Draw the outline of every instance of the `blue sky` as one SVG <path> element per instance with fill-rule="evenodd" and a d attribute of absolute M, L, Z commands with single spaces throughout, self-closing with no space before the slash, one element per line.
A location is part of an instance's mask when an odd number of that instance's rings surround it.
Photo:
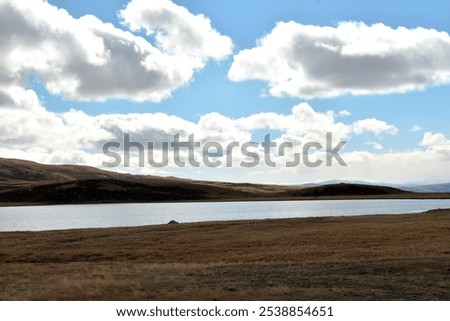
<path fill-rule="evenodd" d="M 220 58 L 205 55 L 201 60 L 202 67 L 194 69 L 192 77 L 187 77 L 182 84 L 170 87 L 170 95 L 160 99 L 133 99 L 132 95 L 103 95 L 100 100 L 78 93 L 69 93 L 64 89 L 51 87 L 49 73 L 38 68 L 29 68 L 25 81 L 16 80 L 19 86 L 36 93 L 40 105 L 50 115 L 61 118 L 74 111 L 79 111 L 96 120 L 106 115 L 149 114 L 163 113 L 197 125 L 211 112 L 233 120 L 245 118 L 262 113 L 272 113 L 288 116 L 295 105 L 307 103 L 318 116 L 334 111 L 334 123 L 342 122 L 348 127 L 341 137 L 348 141 L 345 150 L 351 163 L 355 160 L 355 167 L 327 169 L 319 172 L 304 168 L 296 172 L 285 172 L 282 167 L 277 173 L 263 167 L 257 170 L 229 169 L 191 169 L 167 168 L 160 170 L 149 168 L 131 170 L 132 172 L 179 176 L 193 178 L 285 183 L 297 183 L 333 179 L 351 179 L 396 182 L 439 182 L 449 180 L 449 157 L 447 144 L 450 138 L 450 93 L 448 64 L 433 56 L 435 52 L 449 55 L 445 34 L 450 33 L 450 4 L 446 1 L 378 1 L 374 2 L 317 0 L 245 1 L 192 0 L 188 1 L 173 1 L 177 8 L 186 8 L 190 16 L 202 15 L 210 20 L 212 29 L 233 43 L 232 53 L 223 48 Z M 443 77 L 444 81 L 425 81 L 422 89 L 419 85 L 405 92 L 396 86 L 411 85 L 406 75 L 392 73 L 386 74 L 386 79 L 402 79 L 402 83 L 393 82 L 392 89 L 387 85 L 378 91 L 364 88 L 368 93 L 358 94 L 359 84 L 353 83 L 330 98 L 317 91 L 309 97 L 306 93 L 282 82 L 271 83 L 272 79 L 282 75 L 272 73 L 280 71 L 266 70 L 263 76 L 258 71 L 246 72 L 254 59 L 246 60 L 241 51 L 258 49 L 257 40 L 277 31 L 277 22 L 296 22 L 286 27 L 287 32 L 301 32 L 304 25 L 312 25 L 319 34 L 321 27 L 332 27 L 343 40 L 349 35 L 337 32 L 341 23 L 362 23 L 368 27 L 369 33 L 374 24 L 381 24 L 393 31 L 391 39 L 379 41 L 399 41 L 395 31 L 398 27 L 410 30 L 424 30 L 437 40 L 423 45 L 430 53 L 422 52 L 420 38 L 415 45 L 417 57 L 411 58 L 407 50 L 393 46 L 391 50 L 399 50 L 398 56 L 405 55 L 406 59 L 431 60 L 413 70 L 413 65 L 398 70 L 422 80 L 429 72 L 418 70 L 432 64 L 435 77 Z M 141 37 L 157 48 L 154 35 L 147 35 L 150 22 L 141 20 L 129 9 L 127 15 L 128 23 L 140 23 L 139 31 L 123 22 L 117 13 L 129 5 L 130 1 L 88 1 L 48 0 L 49 5 L 65 9 L 75 20 L 87 15 L 93 15 L 104 23 L 112 23 L 116 29 L 129 31 L 135 36 Z M 8 141 L 21 140 L 21 146 L 4 146 L 3 156 L 14 156 L 52 163 L 80 161 L 93 166 L 99 166 L 98 157 L 93 156 L 98 144 L 88 144 L 74 148 L 80 157 L 60 156 L 71 152 L 50 148 L 44 144 L 33 154 L 27 152 L 27 145 L 22 138 L 12 137 Z M 271 131 L 275 137 L 292 135 L 293 130 L 275 128 L 241 128 L 243 132 L 250 131 L 252 140 L 260 140 L 265 132 Z M 410 171 L 403 170 L 401 175 L 393 175 L 396 171 L 387 171 L 378 177 L 372 172 L 381 173 L 383 166 L 398 167 L 412 166 Z M 374 128 L 356 129 L 360 120 L 375 119 Z M 417 178 L 410 176 L 427 161 L 434 170 L 422 170 Z M 152 1 L 135 3 L 139 10 L 152 10 Z M 363 153 L 370 153 L 367 168 L 357 163 Z M 282 86 L 281 95 L 270 91 L 278 85 Z M 269 46 L 261 49 L 269 56 L 274 54 Z M 302 132 L 299 142 L 311 136 Z M 289 62 L 289 66 L 299 63 L 306 65 L 306 61 Z M 409 164 L 407 160 L 416 156 L 418 160 Z M 368 65 L 368 73 L 377 71 Z M 234 76 L 230 76 L 232 67 L 236 68 Z M 354 77 L 344 72 L 343 78 Z M 411 34 L 411 41 L 419 34 Z M 35 19 L 39 19 L 40 14 L 37 10 Z M 326 61 L 329 65 L 333 67 L 333 61 Z M 24 10 L 23 4 L 17 11 Z M 338 115 L 345 110 L 345 116 Z M 429 46 L 436 46 L 437 51 Z"/>

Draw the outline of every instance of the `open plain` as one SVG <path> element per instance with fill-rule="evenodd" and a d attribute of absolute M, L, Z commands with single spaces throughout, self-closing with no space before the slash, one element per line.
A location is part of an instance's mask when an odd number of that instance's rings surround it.
<path fill-rule="evenodd" d="M 5 300 L 450 300 L 450 210 L 437 210 L 421 214 L 389 215 L 218 222 L 179 224 L 125 228 L 94 229 L 39 232 L 9 232 L 0 234 L 0 299 Z"/>

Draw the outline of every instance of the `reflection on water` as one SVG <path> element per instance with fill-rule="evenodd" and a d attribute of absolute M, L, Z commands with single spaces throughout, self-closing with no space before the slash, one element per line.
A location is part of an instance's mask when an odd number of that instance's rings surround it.
<path fill-rule="evenodd" d="M 421 212 L 438 208 L 450 208 L 450 200 L 329 200 L 325 201 L 279 201 L 257 202 L 225 202 L 191 203 L 127 204 L 45 206 L 18 207 L 0 208 L 0 231 L 31 231 L 46 230 L 101 227 L 136 226 L 158 224 L 164 224 L 172 220 L 183 222 L 279 218 L 309 217 L 330 216 L 346 216 L 370 214 L 393 214 Z"/>

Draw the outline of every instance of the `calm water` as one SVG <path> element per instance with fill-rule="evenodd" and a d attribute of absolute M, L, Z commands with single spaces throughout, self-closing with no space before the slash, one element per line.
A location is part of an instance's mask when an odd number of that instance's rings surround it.
<path fill-rule="evenodd" d="M 450 208 L 450 200 L 330 200 L 328 201 L 280 201 L 258 202 L 223 202 L 199 203 L 129 204 L 83 205 L 41 206 L 0 208 L 0 231 L 31 231 L 82 228 L 132 226 L 164 224 L 172 220 L 183 222 L 279 218 L 334 216 L 346 216 L 370 214 L 394 214 L 419 212 L 439 208 Z"/>

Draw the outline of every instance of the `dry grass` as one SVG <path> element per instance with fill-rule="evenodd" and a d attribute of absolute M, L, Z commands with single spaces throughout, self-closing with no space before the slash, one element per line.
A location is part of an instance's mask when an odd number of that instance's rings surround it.
<path fill-rule="evenodd" d="M 450 209 L 422 214 L 298 219 L 184 224 L 147 227 L 32 232 L 0 233 L 0 299 L 55 300 L 242 300 L 276 300 L 280 299 L 311 300 L 450 300 Z"/>

